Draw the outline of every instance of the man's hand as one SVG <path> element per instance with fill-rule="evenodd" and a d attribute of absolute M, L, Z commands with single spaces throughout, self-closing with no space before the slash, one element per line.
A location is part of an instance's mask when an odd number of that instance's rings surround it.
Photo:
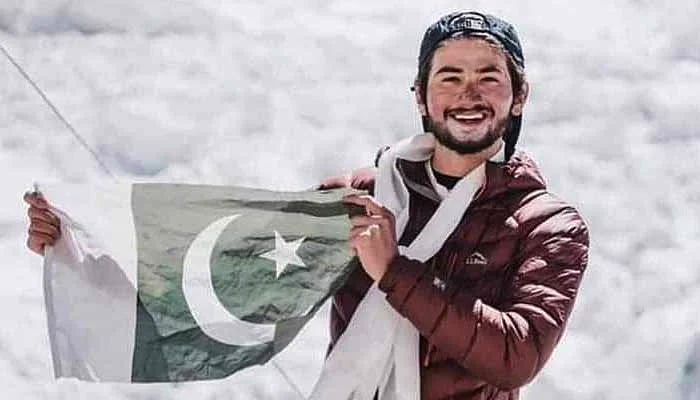
<path fill-rule="evenodd" d="M 347 174 L 334 176 L 323 179 L 317 187 L 318 190 L 323 190 L 347 187 L 363 190 L 373 191 L 376 169 L 371 167 L 363 168 L 357 169 Z"/>
<path fill-rule="evenodd" d="M 398 254 L 397 242 L 395 232 L 395 219 L 393 214 L 375 200 L 372 196 L 351 194 L 344 197 L 343 202 L 364 207 L 367 215 L 358 215 L 351 218 L 350 244 L 360 260 L 363 267 L 369 276 L 376 281 L 381 280 L 390 263 Z"/>
<path fill-rule="evenodd" d="M 57 241 L 60 236 L 60 220 L 55 214 L 50 211 L 49 204 L 40 193 L 27 192 L 24 196 L 24 201 L 29 204 L 28 215 L 30 222 L 28 232 L 27 247 L 36 253 L 42 255 L 44 254 L 44 250 L 47 245 L 51 246 Z"/>

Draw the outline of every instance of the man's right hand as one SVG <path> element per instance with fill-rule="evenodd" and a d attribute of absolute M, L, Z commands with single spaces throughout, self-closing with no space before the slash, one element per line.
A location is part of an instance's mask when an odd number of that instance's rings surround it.
<path fill-rule="evenodd" d="M 43 255 L 45 247 L 54 245 L 61 235 L 60 226 L 60 220 L 50 209 L 48 203 L 40 193 L 28 192 L 24 195 L 24 201 L 29 204 L 28 215 L 30 222 L 28 232 L 27 247 L 31 250 L 38 254 Z"/>

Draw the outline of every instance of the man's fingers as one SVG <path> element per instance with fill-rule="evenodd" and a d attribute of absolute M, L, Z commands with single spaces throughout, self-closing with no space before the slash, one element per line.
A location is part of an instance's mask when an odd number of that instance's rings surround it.
<path fill-rule="evenodd" d="M 349 235 L 349 240 L 352 246 L 354 244 L 353 242 L 355 238 L 359 236 L 360 233 L 368 229 L 364 226 L 360 226 L 362 227 L 355 227 L 351 228 Z"/>
<path fill-rule="evenodd" d="M 379 215 L 388 217 L 393 218 L 393 214 L 387 209 L 377 202 L 372 196 L 368 195 L 349 194 L 343 198 L 343 202 L 350 204 L 353 204 L 365 207 L 369 215 Z"/>
<path fill-rule="evenodd" d="M 354 227 L 350 230 L 348 238 L 352 245 L 353 240 L 362 232 L 368 228 L 365 227 Z"/>
<path fill-rule="evenodd" d="M 338 188 L 349 187 L 351 178 L 350 175 L 341 175 L 329 177 L 322 180 L 318 186 L 318 190 L 326 190 Z"/>
<path fill-rule="evenodd" d="M 30 222 L 26 244 L 28 248 L 38 254 L 43 255 L 46 245 L 54 245 L 60 236 L 60 220 L 50 209 L 49 203 L 45 199 L 41 193 L 35 192 L 28 192 L 24 194 L 24 201 L 30 205 L 27 212 Z"/>
<path fill-rule="evenodd" d="M 366 206 L 369 204 L 373 204 L 381 208 L 381 207 L 372 196 L 364 194 L 351 193 L 343 197 L 343 202 L 362 206 Z"/>
<path fill-rule="evenodd" d="M 40 243 L 37 238 L 33 238 L 29 237 L 26 244 L 29 249 L 34 252 L 40 255 L 44 255 L 44 251 L 45 245 Z"/>
<path fill-rule="evenodd" d="M 30 236 L 36 233 L 47 235 L 53 239 L 54 241 L 58 239 L 60 235 L 60 230 L 56 227 L 52 225 L 42 221 L 37 221 L 33 220 L 30 225 L 28 232 Z"/>
<path fill-rule="evenodd" d="M 34 202 L 38 199 L 40 195 L 39 193 L 27 191 L 27 192 L 24 193 L 23 198 L 24 201 L 30 204 Z"/>
<path fill-rule="evenodd" d="M 366 168 L 361 168 L 353 171 L 350 178 L 350 186 L 353 188 L 363 190 L 372 190 L 374 186 L 374 182 L 376 173 L 376 169 L 372 167 L 368 167 Z"/>
<path fill-rule="evenodd" d="M 56 241 L 53 237 L 45 233 L 41 232 L 33 232 L 29 235 L 29 239 L 30 243 L 38 244 L 43 246 L 44 245 L 54 245 Z"/>
<path fill-rule="evenodd" d="M 45 245 L 52 245 L 56 242 L 50 236 L 42 233 L 35 232 L 30 235 L 27 240 L 27 246 L 33 251 L 41 255 L 45 254 L 44 253 Z"/>
<path fill-rule="evenodd" d="M 41 209 L 33 206 L 28 208 L 27 212 L 28 216 L 31 220 L 37 220 L 42 221 L 55 226 L 60 226 L 60 219 L 54 214 L 49 210 Z"/>
<path fill-rule="evenodd" d="M 360 238 L 362 239 L 366 239 L 372 236 L 375 231 L 380 231 L 380 225 L 376 224 L 365 226 L 357 226 L 350 229 L 349 239 L 351 242 Z"/>
<path fill-rule="evenodd" d="M 388 217 L 376 215 L 366 216 L 362 215 L 358 215 L 351 218 L 350 219 L 352 227 L 358 226 L 362 226 L 379 225 L 383 227 L 388 227 L 390 221 Z"/>
<path fill-rule="evenodd" d="M 35 192 L 26 192 L 24 196 L 24 201 L 33 206 L 42 209 L 49 209 L 49 205 L 41 193 Z"/>

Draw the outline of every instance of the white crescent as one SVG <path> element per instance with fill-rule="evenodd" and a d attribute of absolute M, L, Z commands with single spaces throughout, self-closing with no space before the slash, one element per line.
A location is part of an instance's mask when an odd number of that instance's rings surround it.
<path fill-rule="evenodd" d="M 259 324 L 243 321 L 228 311 L 221 303 L 215 293 L 211 277 L 211 258 L 216 241 L 227 226 L 240 215 L 232 215 L 216 220 L 199 233 L 189 247 L 184 258 L 182 288 L 186 301 L 195 320 L 204 333 L 213 339 L 226 344 L 241 346 L 252 346 L 272 342 L 275 336 L 275 324 Z"/>

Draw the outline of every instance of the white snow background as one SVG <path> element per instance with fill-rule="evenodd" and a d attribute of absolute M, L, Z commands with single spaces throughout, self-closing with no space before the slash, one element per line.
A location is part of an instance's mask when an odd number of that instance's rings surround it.
<path fill-rule="evenodd" d="M 589 268 L 566 335 L 538 379 L 524 391 L 524 400 L 617 400 L 700 399 L 700 187 L 697 176 L 700 142 L 698 94 L 700 90 L 700 9 L 699 1 L 595 0 L 584 2 L 554 1 L 428 1 L 246 0 L 2 0 L 0 7 L 0 40 L 122 180 L 212 183 L 296 190 L 306 189 L 325 176 L 371 163 L 377 147 L 420 132 L 410 87 L 414 76 L 419 42 L 426 26 L 444 13 L 467 7 L 500 15 L 515 24 L 523 43 L 531 92 L 519 145 L 539 160 L 551 190 L 578 207 L 589 224 L 592 241 Z M 41 258 L 26 250 L 26 208 L 20 197 L 33 181 L 97 182 L 107 179 L 6 59 L 0 59 L 0 174 L 4 188 L 0 197 L 0 394 L 3 399 L 294 399 L 294 395 L 275 371 L 251 370 L 246 385 L 232 386 L 228 380 L 189 384 L 126 385 L 86 383 L 52 378 L 41 285 Z M 290 375 L 305 389 L 326 345 L 326 314 L 309 327 L 311 340 L 287 359 Z"/>

